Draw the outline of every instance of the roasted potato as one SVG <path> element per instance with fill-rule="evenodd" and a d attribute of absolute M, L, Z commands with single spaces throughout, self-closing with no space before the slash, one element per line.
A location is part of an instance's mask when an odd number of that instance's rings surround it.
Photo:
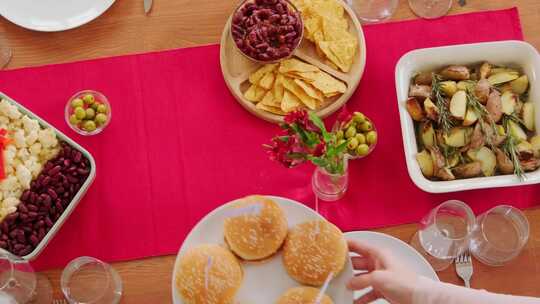
<path fill-rule="evenodd" d="M 532 159 L 520 161 L 522 168 L 525 172 L 529 172 L 534 171 L 540 167 L 540 160 L 535 158 L 530 158 Z"/>
<path fill-rule="evenodd" d="M 490 63 L 486 62 L 485 62 L 480 66 L 479 71 L 480 80 L 481 79 L 485 79 L 490 76 L 492 67 Z"/>
<path fill-rule="evenodd" d="M 457 91 L 458 90 L 457 85 L 455 81 L 442 81 L 444 82 L 440 82 L 441 91 L 448 97 L 451 98 Z"/>
<path fill-rule="evenodd" d="M 436 105 L 432 102 L 430 98 L 426 98 L 424 101 L 423 106 L 424 104 L 424 110 L 428 118 L 434 121 L 437 121 L 439 113 L 439 111 Z"/>
<path fill-rule="evenodd" d="M 539 158 L 540 158 L 540 135 L 534 135 L 530 140 L 530 142 L 533 148 L 534 157 Z"/>
<path fill-rule="evenodd" d="M 434 169 L 433 162 L 432 158 L 430 154 L 427 150 L 423 150 L 423 151 L 417 154 L 416 157 L 417 161 L 422 172 L 425 177 L 430 178 L 434 175 Z"/>
<path fill-rule="evenodd" d="M 422 72 L 418 74 L 417 74 L 415 78 L 414 79 L 414 83 L 418 85 L 426 85 L 431 86 L 432 82 L 433 72 Z"/>
<path fill-rule="evenodd" d="M 452 169 L 453 174 L 458 178 L 469 178 L 478 176 L 482 174 L 482 170 L 481 163 L 477 161 L 476 161 L 469 163 L 458 166 Z"/>
<path fill-rule="evenodd" d="M 430 121 L 426 121 L 420 124 L 420 129 L 422 144 L 425 148 L 430 148 L 436 145 L 435 131 L 434 130 L 433 125 Z"/>
<path fill-rule="evenodd" d="M 412 97 L 406 101 L 406 106 L 407 110 L 413 119 L 413 120 L 417 121 L 421 121 L 425 118 L 425 114 L 420 104 L 416 98 Z"/>
<path fill-rule="evenodd" d="M 483 79 L 476 83 L 476 84 L 474 88 L 474 94 L 477 99 L 483 104 L 486 104 L 490 91 L 491 86 L 487 80 Z"/>
<path fill-rule="evenodd" d="M 481 164 L 481 169 L 485 177 L 486 176 L 490 176 L 494 175 L 497 163 L 496 158 L 496 157 L 493 151 L 488 148 L 484 146 L 484 147 L 480 148 L 476 153 L 476 160 L 480 162 Z"/>
<path fill-rule="evenodd" d="M 470 79 L 470 69 L 465 66 L 452 65 L 447 67 L 440 72 L 440 74 L 444 79 L 451 80 L 466 80 Z"/>
<path fill-rule="evenodd" d="M 455 180 L 455 177 L 450 169 L 446 167 L 444 167 L 437 171 L 437 172 L 436 176 L 445 181 L 448 181 Z"/>
<path fill-rule="evenodd" d="M 414 84 L 416 85 L 411 85 L 409 91 L 409 96 L 412 97 L 417 97 L 424 98 L 422 99 L 428 98 L 431 96 L 432 90 L 431 86 L 425 85 L 418 85 Z"/>
<path fill-rule="evenodd" d="M 510 84 L 512 91 L 516 94 L 520 95 L 526 92 L 529 84 L 527 75 L 523 75 L 518 78 L 510 82 Z"/>
<path fill-rule="evenodd" d="M 465 117 L 467 109 L 467 96 L 465 92 L 465 91 L 460 90 L 455 93 L 450 101 L 450 105 L 449 106 L 450 112 L 454 118 L 461 120 L 463 120 Z"/>
<path fill-rule="evenodd" d="M 495 148 L 494 151 L 496 155 L 497 165 L 500 172 L 504 174 L 512 174 L 514 171 L 514 166 L 512 162 L 508 156 L 499 148 Z"/>
<path fill-rule="evenodd" d="M 502 111 L 504 114 L 511 115 L 515 112 L 516 107 L 517 99 L 514 93 L 510 91 L 506 91 L 501 95 L 501 99 Z"/>
<path fill-rule="evenodd" d="M 496 85 L 504 83 L 515 80 L 519 77 L 519 73 L 515 72 L 512 72 L 507 71 L 503 72 L 497 73 L 496 74 L 492 72 L 491 76 L 487 78 L 489 82 L 491 85 Z"/>
<path fill-rule="evenodd" d="M 525 102 L 522 107 L 521 112 L 522 119 L 525 126 L 529 131 L 534 131 L 535 129 L 535 113 L 534 104 L 531 102 Z"/>

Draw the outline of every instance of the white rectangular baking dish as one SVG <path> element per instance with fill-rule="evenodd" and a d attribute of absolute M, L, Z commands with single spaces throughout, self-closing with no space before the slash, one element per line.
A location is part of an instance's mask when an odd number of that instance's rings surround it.
<path fill-rule="evenodd" d="M 90 162 L 90 173 L 86 180 L 62 214 L 32 252 L 22 258 L 29 260 L 35 260 L 44 249 L 59 230 L 67 219 L 71 214 L 87 191 L 95 178 L 96 170 L 95 160 L 90 153 L 64 134 L 41 118 L 8 96 L 1 92 L 0 93 L 0 99 L 5 99 L 18 107 L 20 112 L 28 116 L 33 119 L 35 119 L 44 127 L 51 128 L 56 131 L 57 138 L 69 144 L 73 148 L 81 152 Z"/>
<path fill-rule="evenodd" d="M 432 181 L 424 177 L 416 160 L 415 156 L 418 152 L 413 121 L 406 109 L 405 105 L 408 95 L 409 86 L 413 75 L 417 72 L 440 68 L 452 64 L 473 64 L 485 61 L 500 65 L 519 67 L 528 76 L 530 84 L 529 100 L 535 103 L 535 118 L 537 133 L 540 126 L 540 56 L 534 47 L 524 41 L 501 41 L 495 42 L 478 43 L 420 49 L 409 52 L 401 57 L 395 68 L 395 81 L 406 163 L 410 177 L 419 188 L 427 192 L 440 193 L 477 189 L 514 186 L 540 183 L 540 170 L 526 174 L 526 180 L 522 181 L 514 175 L 505 175 L 489 177 L 481 177 L 449 181 Z"/>

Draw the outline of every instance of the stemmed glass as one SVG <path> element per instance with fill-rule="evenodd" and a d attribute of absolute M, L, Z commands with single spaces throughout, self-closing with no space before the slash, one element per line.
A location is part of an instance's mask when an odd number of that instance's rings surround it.
<path fill-rule="evenodd" d="M 492 266 L 501 266 L 518 256 L 528 241 L 529 235 L 529 224 L 527 218 L 519 209 L 506 205 L 500 205 L 478 216 L 477 223 L 473 232 L 472 231 L 470 248 L 473 255 L 480 261 L 485 264 Z"/>
<path fill-rule="evenodd" d="M 447 14 L 450 9 L 452 5 L 452 0 L 408 0 L 410 7 L 414 14 L 422 18 L 429 19 L 433 19 L 441 17 Z"/>
<path fill-rule="evenodd" d="M 346 0 L 347 4 L 352 7 L 360 21 L 365 24 L 382 22 L 390 18 L 394 13 L 398 5 L 398 0 Z"/>
<path fill-rule="evenodd" d="M 450 200 L 441 204 L 430 212 L 421 222 L 421 227 L 414 236 L 410 244 L 427 259 L 436 271 L 442 270 L 448 267 L 458 255 L 468 248 L 470 235 L 475 225 L 475 217 L 471 209 L 463 202 L 456 200 Z"/>

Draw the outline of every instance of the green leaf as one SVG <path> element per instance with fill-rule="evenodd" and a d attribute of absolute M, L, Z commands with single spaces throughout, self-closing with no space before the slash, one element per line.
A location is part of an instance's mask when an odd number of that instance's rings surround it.
<path fill-rule="evenodd" d="M 326 159 L 320 157 L 316 157 L 309 155 L 308 158 L 312 163 L 320 167 L 322 167 L 326 168 L 327 164 L 328 164 Z"/>
<path fill-rule="evenodd" d="M 330 133 L 328 133 L 326 129 L 323 121 L 313 112 L 309 112 L 309 117 L 310 119 L 320 130 L 324 140 L 326 143 L 330 142 L 332 139 L 332 137 Z"/>

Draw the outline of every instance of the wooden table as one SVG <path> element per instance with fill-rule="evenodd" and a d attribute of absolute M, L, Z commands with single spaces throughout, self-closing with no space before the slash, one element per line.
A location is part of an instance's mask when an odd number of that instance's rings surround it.
<path fill-rule="evenodd" d="M 56 33 L 37 33 L 20 28 L 0 18 L 0 37 L 4 37 L 13 50 L 14 57 L 8 68 L 32 66 L 131 53 L 135 53 L 205 44 L 218 43 L 226 19 L 234 7 L 236 0 L 155 0 L 153 11 L 150 16 L 143 15 L 143 0 L 120 0 L 101 17 L 87 25 L 71 31 Z M 475 273 L 472 283 L 473 287 L 497 292 L 535 296 L 540 297 L 540 216 L 540 207 L 525 211 L 531 224 L 531 236 L 527 247 L 523 254 L 509 265 L 499 268 L 487 267 L 475 262 Z M 124 297 L 122 303 L 170 303 L 171 299 L 170 285 L 174 256 L 167 256 L 113 264 L 124 281 Z M 540 50 L 540 0 L 467 0 L 468 4 L 462 8 L 455 4 L 450 14 L 474 11 L 500 9 L 515 6 L 519 8 L 523 28 L 526 40 Z M 416 230 L 416 225 L 405 225 L 377 230 L 408 241 Z M 397 20 L 415 18 L 408 6 L 406 0 L 400 0 L 400 5 L 393 19 Z M 55 292 L 55 298 L 60 298 L 59 281 L 61 270 L 52 270 L 43 273 L 51 279 Z M 461 284 L 452 268 L 438 274 L 443 281 Z"/>

